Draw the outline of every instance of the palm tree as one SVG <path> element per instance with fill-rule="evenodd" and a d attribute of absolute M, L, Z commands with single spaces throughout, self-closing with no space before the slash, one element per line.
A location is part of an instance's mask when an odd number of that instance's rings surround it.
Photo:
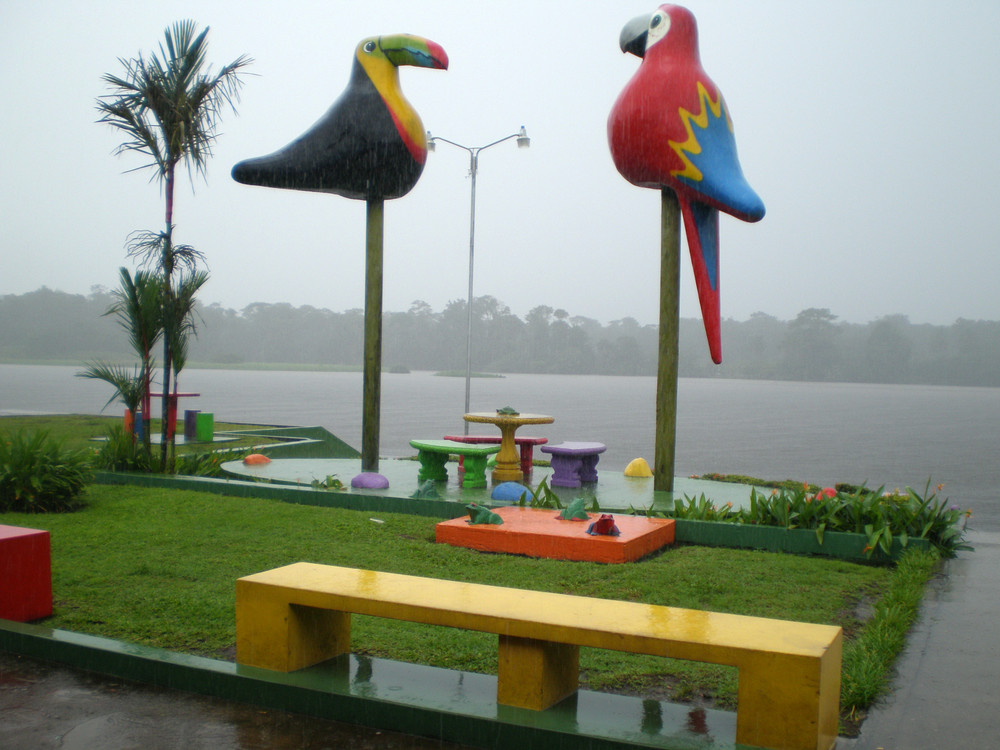
<path fill-rule="evenodd" d="M 120 130 L 126 137 L 115 153 L 137 152 L 148 156 L 153 160 L 139 168 L 152 168 L 156 179 L 164 185 L 165 221 L 163 232 L 140 234 L 132 244 L 131 253 L 143 255 L 158 267 L 162 283 L 164 308 L 171 305 L 174 271 L 180 266 L 194 267 L 201 255 L 188 246 L 173 246 L 173 210 L 176 167 L 183 161 L 189 169 L 203 174 L 216 136 L 215 131 L 223 108 L 234 109 L 241 85 L 240 72 L 253 61 L 244 54 L 213 75 L 206 63 L 208 28 L 198 34 L 194 21 L 184 20 L 166 29 L 158 55 L 154 52 L 147 58 L 119 59 L 126 71 L 122 77 L 106 74 L 103 79 L 113 92 L 98 99 L 99 121 Z M 163 337 L 163 416 L 168 415 L 170 378 L 173 360 L 170 337 Z M 167 422 L 164 418 L 161 459 L 166 467 L 167 439 Z"/>

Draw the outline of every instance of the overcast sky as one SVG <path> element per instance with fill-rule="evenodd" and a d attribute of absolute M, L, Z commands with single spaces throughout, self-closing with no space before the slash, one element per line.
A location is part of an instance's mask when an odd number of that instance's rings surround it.
<path fill-rule="evenodd" d="M 451 59 L 449 71 L 401 68 L 402 89 L 433 134 L 478 147 L 526 127 L 532 144 L 526 151 L 507 141 L 481 154 L 477 186 L 475 294 L 492 294 L 521 316 L 540 303 L 606 322 L 630 316 L 645 324 L 658 319 L 659 193 L 631 186 L 614 169 L 606 142 L 606 122 L 612 103 L 641 62 L 617 47 L 622 25 L 655 3 L 516 0 L 492 3 L 457 0 L 390 2 L 172 0 L 168 2 L 3 0 L 0 17 L 0 296 L 48 288 L 86 295 L 93 285 L 115 286 L 129 232 L 162 228 L 162 196 L 146 172 L 124 173 L 142 163 L 138 156 L 113 157 L 119 134 L 95 122 L 102 73 L 121 71 L 118 59 L 156 50 L 166 26 L 183 17 L 211 26 L 209 58 L 215 69 L 244 53 L 254 57 L 237 115 L 225 116 L 206 179 L 178 183 L 175 239 L 204 251 L 212 276 L 200 299 L 238 309 L 254 302 L 285 302 L 340 311 L 364 306 L 365 203 L 335 196 L 243 186 L 230 179 L 230 168 L 239 160 L 272 152 L 297 137 L 321 116 L 347 85 L 354 47 L 365 36 L 406 31 L 441 43 Z M 690 0 L 699 25 L 702 62 L 730 104 L 743 171 L 768 208 L 763 222 L 750 224 L 721 216 L 722 317 L 744 320 L 757 310 L 788 320 L 807 307 L 828 307 L 843 320 L 857 323 L 900 312 L 917 323 L 951 324 L 957 317 L 1000 320 L 997 199 L 1000 194 L 1000 3 L 990 0 L 917 1 Z M 421 299 L 437 310 L 467 294 L 470 187 L 466 152 L 440 144 L 411 194 L 386 203 L 384 309 L 402 312 Z M 700 316 L 687 251 L 682 251 L 681 315 Z"/>

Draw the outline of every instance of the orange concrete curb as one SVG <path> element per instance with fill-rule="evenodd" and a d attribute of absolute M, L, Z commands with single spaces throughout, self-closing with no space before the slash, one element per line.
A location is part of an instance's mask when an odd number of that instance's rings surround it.
<path fill-rule="evenodd" d="M 562 520 L 557 510 L 524 508 L 513 506 L 493 509 L 503 518 L 503 525 L 470 525 L 466 516 L 436 524 L 436 542 L 484 551 L 507 553 L 566 560 L 618 563 L 635 561 L 675 541 L 674 520 L 622 515 L 614 515 L 616 525 L 621 532 L 619 536 L 591 536 L 586 533 L 587 526 L 601 514 L 590 514 L 590 520 Z"/>

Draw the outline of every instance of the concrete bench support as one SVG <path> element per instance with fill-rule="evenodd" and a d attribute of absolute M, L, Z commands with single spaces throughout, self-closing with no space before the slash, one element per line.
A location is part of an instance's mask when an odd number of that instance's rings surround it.
<path fill-rule="evenodd" d="M 837 627 L 515 589 L 307 563 L 298 563 L 239 579 L 236 584 L 237 663 L 285 672 L 303 668 L 346 652 L 350 649 L 350 614 L 355 613 L 498 634 L 498 703 L 542 711 L 576 691 L 578 684 L 579 646 L 585 646 L 737 666 L 739 671 L 737 743 L 781 750 L 830 750 L 836 742 L 839 707 L 842 631 Z"/>
<path fill-rule="evenodd" d="M 596 482 L 598 478 L 596 467 L 600 456 L 607 448 L 604 444 L 596 442 L 565 442 L 554 445 L 543 445 L 540 451 L 551 454 L 551 464 L 553 471 L 550 481 L 550 485 L 573 488 L 579 487 L 585 482 Z"/>
<path fill-rule="evenodd" d="M 446 464 L 450 455 L 458 455 L 464 457 L 465 472 L 462 481 L 462 488 L 481 488 L 486 486 L 486 469 L 488 457 L 500 450 L 500 445 L 481 445 L 462 443 L 449 440 L 410 440 L 410 446 L 418 450 L 418 459 L 421 465 L 418 475 L 420 483 L 429 479 L 436 481 L 447 481 L 447 471 Z"/>

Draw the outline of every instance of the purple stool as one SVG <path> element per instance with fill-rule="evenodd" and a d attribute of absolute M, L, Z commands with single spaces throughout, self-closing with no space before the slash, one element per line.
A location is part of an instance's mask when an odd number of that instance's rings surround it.
<path fill-rule="evenodd" d="M 556 486 L 574 488 L 581 486 L 583 482 L 596 482 L 598 478 L 596 467 L 599 460 L 599 454 L 606 450 L 606 445 L 595 442 L 565 442 L 555 445 L 544 445 L 540 447 L 542 452 L 551 454 L 551 464 L 553 471 L 549 485 Z"/>

